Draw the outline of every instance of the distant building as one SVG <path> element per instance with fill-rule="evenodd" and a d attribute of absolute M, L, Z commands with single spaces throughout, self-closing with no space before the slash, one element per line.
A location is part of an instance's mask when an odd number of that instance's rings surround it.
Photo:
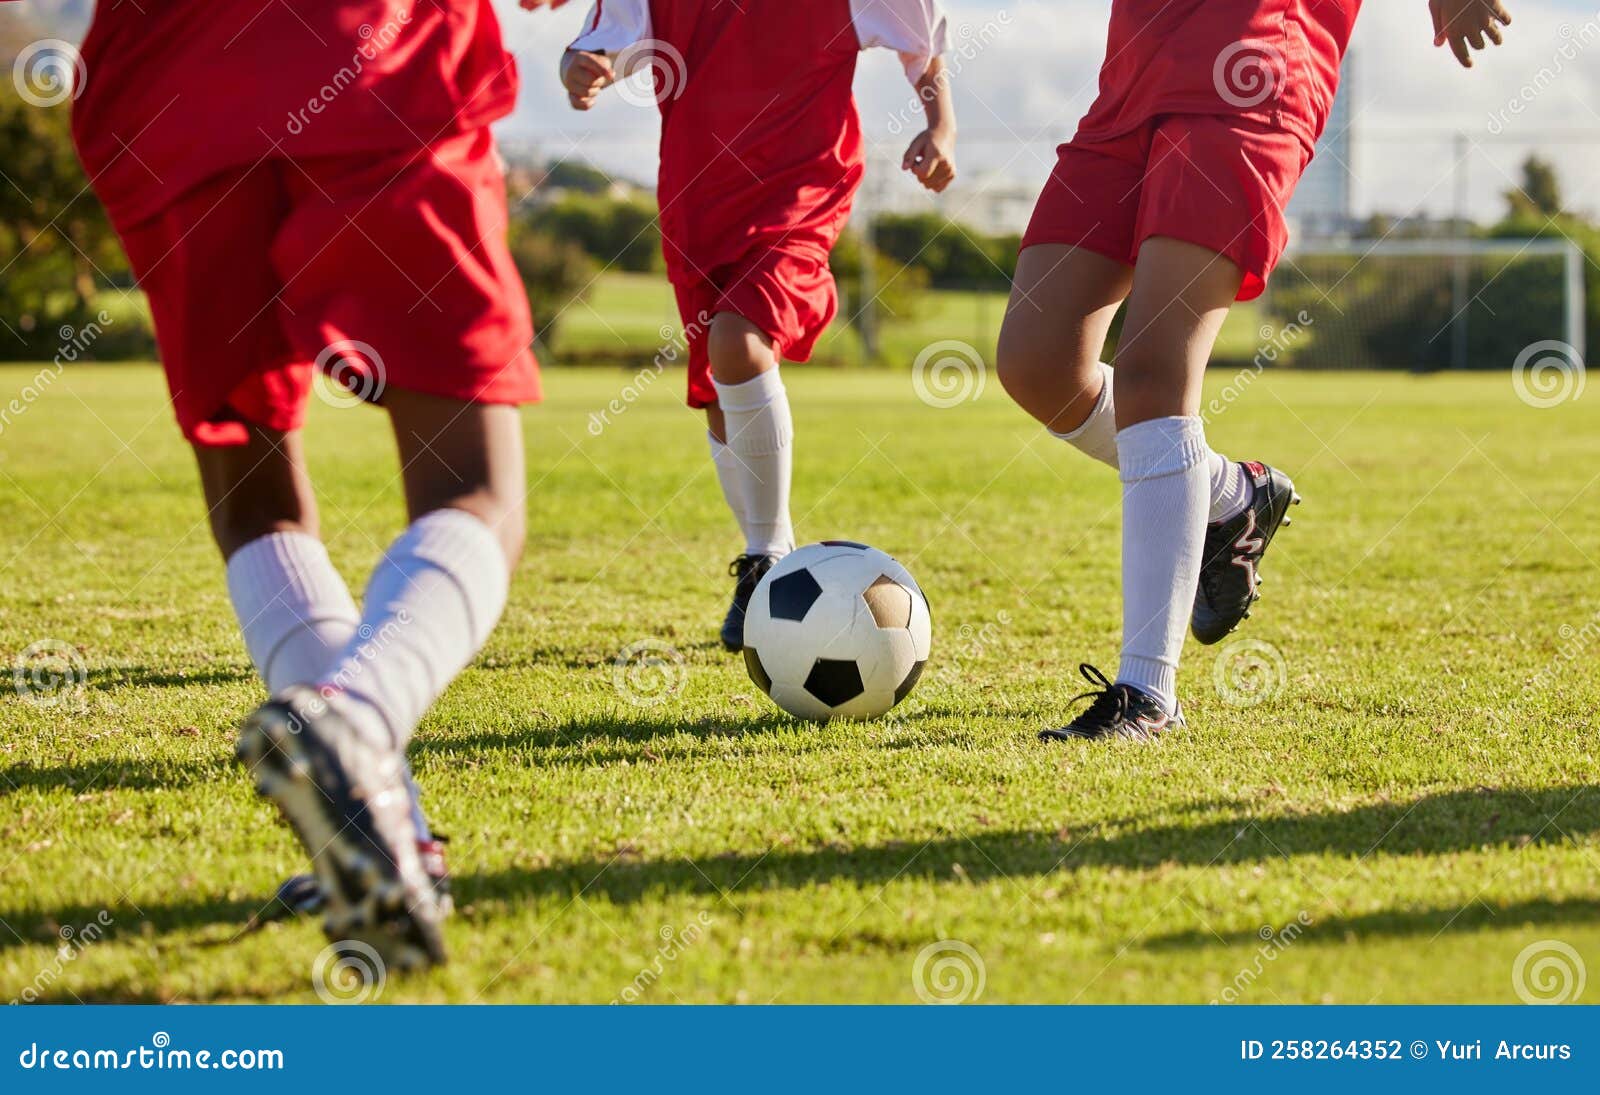
<path fill-rule="evenodd" d="M 1346 56 L 1340 87 L 1314 158 L 1299 184 L 1287 210 L 1293 233 L 1301 237 L 1348 236 L 1356 230 L 1353 208 L 1353 153 L 1355 121 L 1351 104 L 1355 98 L 1356 74 L 1351 58 Z"/>

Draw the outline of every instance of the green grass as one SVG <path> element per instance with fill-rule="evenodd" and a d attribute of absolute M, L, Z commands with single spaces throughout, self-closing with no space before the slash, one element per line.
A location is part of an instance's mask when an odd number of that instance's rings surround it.
<path fill-rule="evenodd" d="M 1231 988 L 1245 1001 L 1515 1001 L 1513 962 L 1530 943 L 1556 938 L 1600 965 L 1600 789 L 1597 770 L 1600 401 L 1528 409 L 1503 374 L 1463 377 L 1263 375 L 1209 429 L 1217 448 L 1291 468 L 1308 500 L 1268 558 L 1268 599 L 1241 637 L 1271 645 L 1283 672 L 1258 705 L 1242 707 L 1214 683 L 1242 649 L 1189 647 L 1180 683 L 1192 725 L 1158 746 L 1042 746 L 1033 733 L 1067 713 L 1080 659 L 1114 668 L 1118 626 L 1116 477 L 1046 437 L 1008 404 L 992 379 L 980 399 L 944 411 L 922 406 L 902 373 L 791 370 L 789 375 L 800 439 L 796 502 L 801 537 L 851 536 L 891 550 L 917 573 L 935 610 L 935 659 L 917 694 L 884 721 L 820 727 L 779 716 L 714 642 L 736 543 L 677 374 L 665 375 L 596 438 L 586 425 L 630 374 L 552 371 L 547 405 L 526 412 L 532 481 L 529 548 L 504 621 L 483 655 L 425 720 L 411 752 L 438 826 L 450 834 L 461 910 L 449 925 L 450 967 L 387 983 L 383 1000 L 609 1001 L 637 983 L 646 1001 L 915 1001 L 913 963 L 929 943 L 959 939 L 981 956 L 989 1001 L 1209 1001 Z M 264 895 L 301 862 L 290 836 L 230 762 L 231 724 L 259 700 L 204 527 L 191 461 L 169 422 L 154 368 L 70 368 L 0 433 L 0 546 L 7 578 L 0 647 L 8 661 L 41 639 L 71 644 L 86 678 L 47 706 L 5 692 L 0 713 L 0 1001 L 31 987 L 56 1000 L 314 1000 L 309 973 L 323 940 L 309 922 L 239 932 Z M 357 586 L 402 520 L 395 469 L 380 414 L 314 405 L 309 433 L 333 556 Z M 685 657 L 685 685 L 659 707 L 632 707 L 614 687 L 612 658 L 641 638 L 669 643 Z M 105 936 L 60 960 L 61 932 L 100 920 Z M 1293 924 L 1293 942 L 1266 960 L 1259 933 Z M 0 368 L 7 401 L 37 370 Z M 686 941 L 673 959 L 658 956 L 672 932 Z"/>
<path fill-rule="evenodd" d="M 671 287 L 663 276 L 609 271 L 598 277 L 586 300 L 571 305 L 561 317 L 553 351 L 548 356 L 557 361 L 564 355 L 626 354 L 648 361 L 663 343 L 663 329 L 675 333 L 681 325 Z M 884 361 L 908 366 L 928 344 L 954 338 L 980 348 L 993 345 L 1005 312 L 1006 294 L 997 292 L 932 291 L 921 295 L 914 315 L 886 324 L 880 333 L 880 349 Z M 1256 304 L 1243 304 L 1231 311 L 1217 344 L 1218 359 L 1249 362 L 1260 343 L 1260 310 Z M 843 321 L 834 323 L 818 342 L 813 356 L 819 362 L 857 364 L 864 358 L 859 335 Z M 841 316 L 848 314 L 849 301 L 841 301 Z"/>

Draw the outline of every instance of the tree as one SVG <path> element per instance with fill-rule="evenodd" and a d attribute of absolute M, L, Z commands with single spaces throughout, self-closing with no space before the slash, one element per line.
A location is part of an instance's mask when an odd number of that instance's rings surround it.
<path fill-rule="evenodd" d="M 1563 205 L 1558 178 L 1554 164 L 1532 153 L 1522 164 L 1522 182 L 1518 188 L 1503 192 L 1508 206 L 1507 219 L 1517 219 L 1532 216 L 1550 218 L 1562 215 Z"/>
<path fill-rule="evenodd" d="M 102 207 L 89 189 L 71 141 L 69 104 L 39 108 L 9 96 L 0 98 L 0 159 L 9 182 L 0 189 L 0 313 L 21 335 L 25 344 L 18 346 L 9 334 L 0 333 L 0 344 L 8 354 L 31 356 L 54 345 L 57 326 L 76 325 L 93 312 L 102 277 L 125 281 L 129 276 L 125 258 Z"/>
<path fill-rule="evenodd" d="M 596 275 L 597 264 L 580 245 L 554 236 L 520 221 L 512 221 L 508 241 L 512 258 L 525 283 L 539 341 L 546 347 L 553 347 L 561 315 L 572 305 L 585 299 Z"/>
<path fill-rule="evenodd" d="M 874 291 L 870 300 L 864 300 L 862 281 L 862 252 L 858 236 L 847 231 L 838 241 L 831 255 L 829 264 L 837 282 L 840 296 L 840 318 L 860 334 L 868 322 L 879 332 L 894 323 L 907 321 L 915 315 L 930 281 L 927 270 L 919 266 L 906 266 L 880 251 L 875 254 L 872 268 Z"/>
<path fill-rule="evenodd" d="M 608 267 L 633 272 L 649 272 L 660 267 L 660 236 L 654 203 L 643 200 L 621 200 L 579 193 L 569 193 L 553 203 L 535 209 L 529 217 L 530 227 L 561 239 L 574 242 Z"/>

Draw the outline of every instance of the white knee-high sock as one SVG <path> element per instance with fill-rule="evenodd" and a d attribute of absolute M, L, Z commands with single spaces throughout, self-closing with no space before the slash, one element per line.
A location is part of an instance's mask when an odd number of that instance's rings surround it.
<path fill-rule="evenodd" d="M 252 660 L 269 693 L 276 694 L 291 685 L 316 682 L 357 633 L 361 614 L 321 541 L 303 532 L 269 533 L 244 545 L 227 561 L 227 586 Z M 407 769 L 407 779 L 411 789 L 413 822 L 420 840 L 431 840 L 431 830 L 420 806 L 420 795 Z"/>
<path fill-rule="evenodd" d="M 708 431 L 707 436 L 713 463 L 724 498 L 739 527 L 741 534 L 749 539 L 748 523 L 745 513 L 742 470 L 738 458 L 731 448 Z"/>
<path fill-rule="evenodd" d="M 1095 405 L 1084 422 L 1069 432 L 1048 431 L 1055 437 L 1072 445 L 1090 457 L 1114 468 L 1118 467 L 1115 416 L 1113 398 L 1113 369 L 1102 362 L 1099 367 L 1102 387 Z"/>
<path fill-rule="evenodd" d="M 733 459 L 731 473 L 737 481 L 743 505 L 746 551 L 752 554 L 786 554 L 794 545 L 789 503 L 793 456 L 793 424 L 786 391 L 777 369 L 771 369 L 742 384 L 714 383 L 726 425 L 726 447 Z"/>
<path fill-rule="evenodd" d="M 357 631 L 336 662 L 324 671 L 317 682 L 334 707 L 346 715 L 358 732 L 378 744 L 403 749 L 424 713 L 479 650 L 503 612 L 508 584 L 505 555 L 494 533 L 483 521 L 461 510 L 441 509 L 420 517 L 396 540 L 375 569 L 367 587 L 363 614 Z"/>
<path fill-rule="evenodd" d="M 1123 487 L 1123 646 L 1117 682 L 1132 685 L 1160 700 L 1170 713 L 1177 710 L 1175 681 L 1179 658 L 1195 596 L 1209 506 L 1209 454 L 1200 417 L 1166 417 L 1139 423 L 1116 434 Z"/>
<path fill-rule="evenodd" d="M 226 574 L 228 589 L 251 659 L 271 694 L 290 686 L 315 682 L 354 635 L 361 617 L 345 583 L 332 564 L 324 544 L 315 537 L 298 531 L 264 535 L 240 547 L 227 561 Z"/>
<path fill-rule="evenodd" d="M 1243 466 L 1213 451 L 1208 462 L 1208 478 L 1210 491 L 1209 522 L 1214 523 L 1232 518 L 1242 512 L 1249 503 L 1253 493 L 1253 485 Z"/>
<path fill-rule="evenodd" d="M 1102 380 L 1101 392 L 1095 406 L 1083 423 L 1069 432 L 1048 431 L 1051 435 L 1072 445 L 1090 457 L 1114 468 L 1118 467 L 1118 453 L 1113 392 L 1113 369 L 1102 363 L 1099 367 Z M 1241 465 L 1213 452 L 1208 464 L 1210 497 L 1208 521 L 1216 522 L 1228 519 L 1243 511 L 1251 498 L 1252 490 L 1250 480 Z"/>

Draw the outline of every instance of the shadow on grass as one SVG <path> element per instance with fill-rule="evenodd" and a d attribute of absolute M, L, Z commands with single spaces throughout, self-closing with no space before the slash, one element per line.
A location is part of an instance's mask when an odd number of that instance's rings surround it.
<path fill-rule="evenodd" d="M 729 717 L 686 718 L 667 709 L 642 708 L 506 729 L 426 733 L 413 740 L 409 748 L 413 757 L 426 758 L 469 758 L 487 751 L 542 752 L 529 762 L 542 766 L 589 766 L 622 760 L 637 761 L 646 750 L 654 759 L 703 758 L 704 752 L 683 743 L 683 739 L 736 741 L 792 732 L 798 740 L 785 752 L 818 751 L 835 747 L 839 738 L 828 726 L 795 718 L 767 706 L 749 708 Z M 902 732 L 905 723 L 890 718 L 870 730 Z M 910 746 L 898 740 L 882 742 L 881 748 L 905 748 Z M 919 712 L 916 718 L 932 718 L 931 714 Z"/>
<path fill-rule="evenodd" d="M 214 761 L 139 761 L 121 760 L 72 762 L 54 765 L 27 763 L 0 768 L 0 798 L 28 789 L 57 790 L 80 794 L 118 790 L 171 790 L 227 779 L 236 772 L 236 766 L 221 758 Z"/>
<path fill-rule="evenodd" d="M 1487 847 L 1551 846 L 1600 832 L 1600 787 L 1583 785 L 1556 788 L 1458 791 L 1337 812 L 1258 818 L 1234 816 L 1077 837 L 1033 830 L 938 836 L 934 840 L 719 855 L 700 859 L 639 860 L 621 857 L 456 876 L 458 903 L 515 902 L 544 897 L 603 896 L 617 904 L 676 894 L 731 895 L 848 882 L 877 887 L 901 878 L 979 882 L 995 878 L 1032 879 L 1099 867 L 1139 870 L 1168 865 L 1208 867 L 1309 855 L 1404 857 L 1456 853 Z M 215 924 L 243 925 L 260 903 L 219 898 L 196 897 L 110 906 L 109 937 L 188 930 Z M 0 949 L 54 940 L 61 925 L 88 923 L 108 907 L 89 901 L 42 915 L 35 908 L 0 908 L 0 921 L 13 930 L 0 933 Z M 1346 927 L 1375 933 L 1461 930 L 1482 925 L 1481 914 L 1432 911 L 1376 913 Z M 1567 902 L 1551 913 L 1584 920 L 1594 914 L 1594 902 Z M 1537 903 L 1526 914 L 1539 916 Z"/>
<path fill-rule="evenodd" d="M 1343 942 L 1347 936 L 1365 937 L 1378 936 L 1401 937 L 1489 929 L 1508 929 L 1535 923 L 1542 930 L 1571 925 L 1579 926 L 1600 923 L 1600 901 L 1580 899 L 1555 901 L 1540 899 L 1496 907 L 1478 900 L 1464 907 L 1453 905 L 1411 910 L 1388 910 L 1348 917 L 1318 917 L 1294 937 L 1296 941 Z M 1191 931 L 1150 937 L 1140 944 L 1144 950 L 1187 950 L 1220 946 L 1253 948 L 1263 945 L 1266 937 L 1256 930 L 1217 934 Z"/>
<path fill-rule="evenodd" d="M 878 887 L 900 878 L 985 880 L 1001 878 L 1035 878 L 1099 867 L 1141 870 L 1170 865 L 1206 867 L 1310 855 L 1364 857 L 1371 853 L 1398 856 L 1456 853 L 1488 846 L 1552 845 L 1600 831 L 1600 787 L 1572 786 L 1559 788 L 1458 791 L 1343 811 L 1259 818 L 1232 816 L 1102 835 L 1018 831 L 939 836 L 929 841 L 721 855 L 697 860 L 594 860 L 460 878 L 458 891 L 466 902 L 582 893 L 624 902 L 671 893 L 731 893 L 849 882 Z"/>
<path fill-rule="evenodd" d="M 185 670 L 157 669 L 144 666 L 115 666 L 90 668 L 83 683 L 89 688 L 98 691 L 108 691 L 125 687 L 174 687 L 239 683 L 257 681 L 256 673 L 248 666 L 230 665 L 189 671 Z"/>

